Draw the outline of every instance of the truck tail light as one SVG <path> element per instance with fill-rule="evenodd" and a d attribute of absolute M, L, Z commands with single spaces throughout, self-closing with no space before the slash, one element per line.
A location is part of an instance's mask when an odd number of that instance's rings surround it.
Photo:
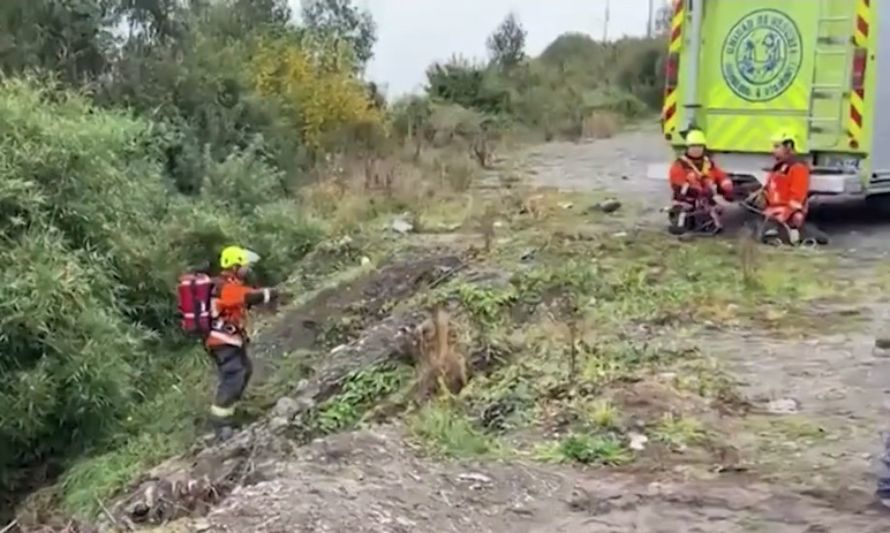
<path fill-rule="evenodd" d="M 667 58 L 665 68 L 666 90 L 672 90 L 677 87 L 679 74 L 679 53 L 670 53 Z"/>
<path fill-rule="evenodd" d="M 853 63 L 851 84 L 854 91 L 859 92 L 864 92 L 865 77 L 867 62 L 867 49 L 863 48 L 855 48 L 853 56 Z"/>

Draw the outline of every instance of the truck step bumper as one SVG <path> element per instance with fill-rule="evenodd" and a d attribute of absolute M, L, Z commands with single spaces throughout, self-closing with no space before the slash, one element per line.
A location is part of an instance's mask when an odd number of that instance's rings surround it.
<path fill-rule="evenodd" d="M 855 174 L 824 174 L 812 173 L 810 181 L 810 190 L 811 194 L 826 194 L 830 195 L 851 194 L 861 194 L 863 191 L 862 183 L 860 177 Z"/>

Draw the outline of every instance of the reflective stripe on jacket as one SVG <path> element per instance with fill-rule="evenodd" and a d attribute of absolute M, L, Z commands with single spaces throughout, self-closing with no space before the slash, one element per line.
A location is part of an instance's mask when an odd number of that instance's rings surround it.
<path fill-rule="evenodd" d="M 713 183 L 724 188 L 724 182 L 728 181 L 728 175 L 720 168 L 714 162 L 709 156 L 704 156 L 698 160 L 694 160 L 684 155 L 678 158 L 672 165 L 669 172 L 669 179 L 676 201 L 696 196 L 702 193 L 706 193 Z"/>
<path fill-rule="evenodd" d="M 230 274 L 224 274 L 216 285 L 211 303 L 214 318 L 211 331 L 206 339 L 206 346 L 211 347 L 225 345 L 242 346 L 247 342 L 248 310 L 250 306 L 262 303 L 268 303 L 273 295 L 270 289 L 256 289 L 247 285 L 237 276 Z"/>

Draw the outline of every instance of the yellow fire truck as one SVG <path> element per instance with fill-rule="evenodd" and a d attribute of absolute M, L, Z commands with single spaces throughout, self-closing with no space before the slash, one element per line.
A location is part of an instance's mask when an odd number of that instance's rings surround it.
<path fill-rule="evenodd" d="M 858 194 L 875 197 L 890 192 L 890 0 L 674 0 L 666 65 L 666 85 L 662 121 L 664 137 L 679 151 L 686 131 L 696 127 L 706 131 L 710 147 L 721 163 L 738 181 L 762 178 L 771 149 L 770 138 L 777 130 L 790 129 L 799 135 L 800 150 L 813 166 L 811 194 Z"/>

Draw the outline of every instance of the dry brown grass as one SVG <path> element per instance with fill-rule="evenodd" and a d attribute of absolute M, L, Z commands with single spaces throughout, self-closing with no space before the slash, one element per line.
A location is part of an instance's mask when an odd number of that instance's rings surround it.
<path fill-rule="evenodd" d="M 623 119 L 619 114 L 609 111 L 598 110 L 593 112 L 583 120 L 582 129 L 582 134 L 584 138 L 601 139 L 611 138 L 622 128 Z"/>
<path fill-rule="evenodd" d="M 439 187 L 444 191 L 465 192 L 471 188 L 476 180 L 479 171 L 462 151 L 453 149 L 444 149 L 430 154 L 428 161 L 424 163 L 424 168 L 429 168 L 437 176 L 440 183 Z"/>
<path fill-rule="evenodd" d="M 473 201 L 473 188 L 480 170 L 459 144 L 444 149 L 429 148 L 416 162 L 409 151 L 395 151 L 388 157 L 371 156 L 353 157 L 342 155 L 333 157 L 315 170 L 315 183 L 301 189 L 300 194 L 308 213 L 322 222 L 335 232 L 357 228 L 362 224 L 390 214 L 411 212 L 417 221 L 416 230 L 424 232 L 454 231 L 458 226 L 468 230 L 467 222 L 477 223 L 482 215 Z"/>
<path fill-rule="evenodd" d="M 300 193 L 305 205 L 312 214 L 330 224 L 334 230 L 349 228 L 368 220 L 388 209 L 422 211 L 437 201 L 454 193 L 455 189 L 463 187 L 462 182 L 455 184 L 450 178 L 454 167 L 445 167 L 441 176 L 423 166 L 394 157 L 386 158 L 343 159 L 332 161 L 317 171 L 316 183 L 303 188 Z"/>
<path fill-rule="evenodd" d="M 522 198 L 519 214 L 531 216 L 535 220 L 540 220 L 547 217 L 556 210 L 559 198 L 559 192 L 557 188 L 553 187 L 541 187 L 522 192 L 520 197 Z"/>
<path fill-rule="evenodd" d="M 475 136 L 470 144 L 470 150 L 479 167 L 486 169 L 492 168 L 494 160 L 494 143 L 487 133 L 483 131 L 479 133 Z"/>
<path fill-rule="evenodd" d="M 483 248 L 486 254 L 488 254 L 492 251 L 495 238 L 495 232 L 496 222 L 499 214 L 497 209 L 493 204 L 489 204 L 485 209 L 480 220 L 480 225 L 479 227 L 483 242 Z"/>
<path fill-rule="evenodd" d="M 759 246 L 755 238 L 754 229 L 745 227 L 741 230 L 737 246 L 739 265 L 743 283 L 748 288 L 756 288 L 759 283 L 759 269 L 760 263 L 759 250 Z"/>
<path fill-rule="evenodd" d="M 466 357 L 458 348 L 458 332 L 453 328 L 450 316 L 442 307 L 437 307 L 425 321 L 416 329 L 413 350 L 418 377 L 413 394 L 420 400 L 428 399 L 440 392 L 459 393 L 466 384 L 468 379 Z"/>

